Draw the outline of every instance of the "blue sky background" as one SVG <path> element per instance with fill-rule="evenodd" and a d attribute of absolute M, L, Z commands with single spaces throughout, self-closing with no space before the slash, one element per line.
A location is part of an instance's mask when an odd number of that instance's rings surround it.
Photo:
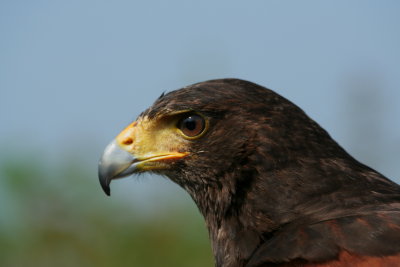
<path fill-rule="evenodd" d="M 354 156 L 400 183 L 400 15 L 400 2 L 395 0 L 375 1 L 350 1 L 346 0 L 326 1 L 132 1 L 2 1 L 0 3 L 0 128 L 2 157 L 28 154 L 44 160 L 50 166 L 68 156 L 83 159 L 93 172 L 93 183 L 97 183 L 97 161 L 106 144 L 164 91 L 176 89 L 192 83 L 215 78 L 235 77 L 249 80 L 271 88 L 300 106 Z M 161 179 L 143 179 L 139 182 L 130 179 L 113 183 L 112 188 L 121 195 L 138 195 L 137 202 L 142 203 L 163 192 L 177 192 L 175 186 Z"/>

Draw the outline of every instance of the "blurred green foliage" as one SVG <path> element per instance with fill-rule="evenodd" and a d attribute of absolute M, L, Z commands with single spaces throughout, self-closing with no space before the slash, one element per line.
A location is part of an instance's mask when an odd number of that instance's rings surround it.
<path fill-rule="evenodd" d="M 0 161 L 0 215 L 0 266 L 148 266 L 213 266 L 210 244 L 203 220 L 197 211 L 179 208 L 169 212 L 164 211 L 152 218 L 144 218 L 137 215 L 127 201 L 113 201 L 103 195 L 97 183 L 96 174 L 89 171 L 86 165 L 77 159 L 67 159 L 55 167 L 39 159 L 33 153 L 30 157 L 11 157 Z"/>

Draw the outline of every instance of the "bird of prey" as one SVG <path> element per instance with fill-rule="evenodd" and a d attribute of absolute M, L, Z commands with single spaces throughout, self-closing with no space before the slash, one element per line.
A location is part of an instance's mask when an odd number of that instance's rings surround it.
<path fill-rule="evenodd" d="M 111 180 L 136 173 L 151 172 L 166 176 L 185 189 L 196 203 L 205 220 L 211 241 L 216 267 L 295 266 L 323 267 L 334 266 L 400 266 L 400 186 L 376 171 L 362 164 L 351 156 L 297 106 L 278 94 L 257 84 L 237 79 L 219 79 L 199 83 L 161 95 L 150 108 L 145 111 L 107 146 L 99 162 L 99 179 L 104 190 L 109 196 Z"/>

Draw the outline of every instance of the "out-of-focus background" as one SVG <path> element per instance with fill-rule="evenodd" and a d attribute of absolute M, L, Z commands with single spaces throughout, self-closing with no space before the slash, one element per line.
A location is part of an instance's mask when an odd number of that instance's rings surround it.
<path fill-rule="evenodd" d="M 222 77 L 236 77 L 249 80 L 273 89 L 299 105 L 355 157 L 400 183 L 400 2 L 395 0 L 375 1 L 267 1 L 263 0 L 249 1 L 97 1 L 93 0 L 47 1 L 2 0 L 0 7 L 0 266 L 213 266 L 211 251 L 203 220 L 187 194 L 176 185 L 162 177 L 144 175 L 112 183 L 112 197 L 106 197 L 97 181 L 97 162 L 106 144 L 164 91 L 176 89 L 195 82 Z"/>

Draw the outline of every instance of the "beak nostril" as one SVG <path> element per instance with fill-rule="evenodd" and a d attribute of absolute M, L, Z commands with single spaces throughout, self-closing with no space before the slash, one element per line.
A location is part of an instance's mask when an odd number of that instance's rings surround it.
<path fill-rule="evenodd" d="M 133 139 L 131 138 L 127 138 L 125 139 L 121 142 L 125 145 L 129 145 L 133 143 Z"/>

